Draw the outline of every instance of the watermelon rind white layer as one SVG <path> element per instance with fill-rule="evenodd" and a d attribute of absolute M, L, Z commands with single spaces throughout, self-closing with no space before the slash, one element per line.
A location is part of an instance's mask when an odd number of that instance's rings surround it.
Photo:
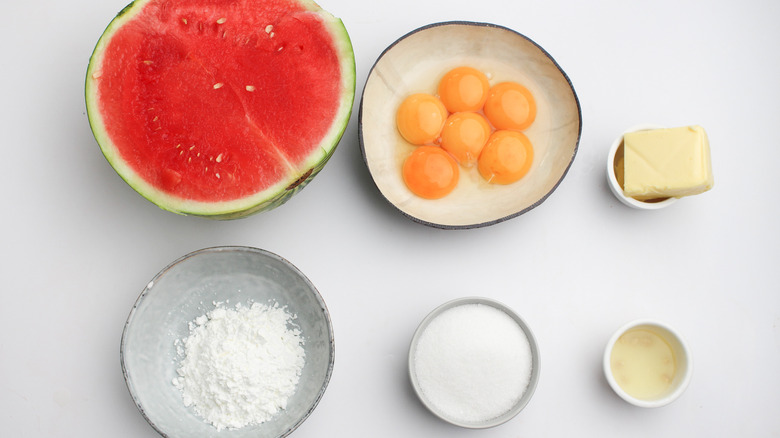
<path fill-rule="evenodd" d="M 333 154 L 342 137 L 350 119 L 354 100 L 356 79 L 354 53 L 350 38 L 343 22 L 310 0 L 298 0 L 307 10 L 320 16 L 333 38 L 334 47 L 340 60 L 342 88 L 341 98 L 337 112 L 326 135 L 324 135 L 318 148 L 296 169 L 290 169 L 286 178 L 260 192 L 236 200 L 213 202 L 201 202 L 170 195 L 149 183 L 124 162 L 108 135 L 99 111 L 96 79 L 99 79 L 104 50 L 115 31 L 133 18 L 150 0 L 137 0 L 124 7 L 109 24 L 98 41 L 89 62 L 86 78 L 85 95 L 88 118 L 94 136 L 108 162 L 128 185 L 145 198 L 164 210 L 183 215 L 192 215 L 221 220 L 242 218 L 259 212 L 271 210 L 283 204 L 308 184 L 322 169 Z"/>

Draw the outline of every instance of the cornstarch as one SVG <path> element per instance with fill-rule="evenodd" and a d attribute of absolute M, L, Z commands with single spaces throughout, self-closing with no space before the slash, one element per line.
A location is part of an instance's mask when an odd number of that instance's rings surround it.
<path fill-rule="evenodd" d="M 181 359 L 173 383 L 181 391 L 184 404 L 193 408 L 196 413 L 218 430 L 239 428 L 267 421 L 280 411 L 286 408 L 288 398 L 294 393 L 305 362 L 303 343 L 300 330 L 292 324 L 295 317 L 277 304 L 269 305 L 254 303 L 250 306 L 238 304 L 230 309 L 218 302 L 214 309 L 189 323 L 189 336 L 176 342 L 177 350 Z"/>
<path fill-rule="evenodd" d="M 479 304 L 463 304 L 446 310 L 432 320 L 419 337 L 414 359 L 415 371 L 420 390 L 427 401 L 436 409 L 448 417 L 466 422 L 481 422 L 493 419 L 507 412 L 517 403 L 529 384 L 532 366 L 532 359 L 529 341 L 518 323 L 504 312 L 492 306 Z"/>

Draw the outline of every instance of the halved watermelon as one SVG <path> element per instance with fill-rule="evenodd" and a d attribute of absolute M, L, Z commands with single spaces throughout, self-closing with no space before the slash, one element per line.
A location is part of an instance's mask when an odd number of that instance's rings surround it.
<path fill-rule="evenodd" d="M 310 181 L 320 171 L 335 150 L 351 115 L 355 88 L 355 66 L 352 45 L 342 22 L 309 0 L 137 0 L 125 7 L 110 23 L 97 44 L 89 63 L 85 90 L 88 115 L 93 133 L 111 167 L 136 191 L 165 210 L 220 219 L 238 218 L 281 205 Z"/>

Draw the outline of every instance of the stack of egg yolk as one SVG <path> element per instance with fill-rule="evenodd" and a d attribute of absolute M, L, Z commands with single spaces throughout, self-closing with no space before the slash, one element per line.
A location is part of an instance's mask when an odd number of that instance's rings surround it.
<path fill-rule="evenodd" d="M 410 95 L 399 106 L 396 116 L 398 131 L 407 142 L 418 146 L 404 162 L 402 172 L 404 182 L 415 195 L 428 199 L 438 199 L 450 193 L 457 185 L 461 166 L 469 168 L 476 165 L 481 176 L 490 184 L 512 184 L 527 174 L 533 160 L 533 148 L 529 139 L 521 132 L 532 124 L 536 116 L 536 103 L 528 89 L 515 82 L 502 82 L 491 87 L 485 74 L 471 67 L 458 67 L 446 73 L 440 81 L 436 96 L 424 93 Z"/>

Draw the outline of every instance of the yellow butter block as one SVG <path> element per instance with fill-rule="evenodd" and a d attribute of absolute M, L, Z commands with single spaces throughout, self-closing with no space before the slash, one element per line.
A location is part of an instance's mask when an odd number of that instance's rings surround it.
<path fill-rule="evenodd" d="M 714 182 L 711 165 L 709 142 L 705 130 L 697 125 L 677 128 L 657 129 L 633 132 L 624 135 L 624 194 L 639 200 L 696 195 L 712 188 Z"/>

